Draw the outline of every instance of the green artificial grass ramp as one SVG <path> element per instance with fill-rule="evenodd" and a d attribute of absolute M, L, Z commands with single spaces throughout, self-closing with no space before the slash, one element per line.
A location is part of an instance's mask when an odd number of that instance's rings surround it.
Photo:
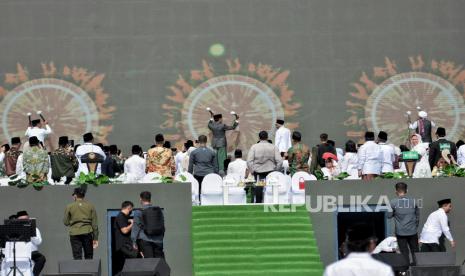
<path fill-rule="evenodd" d="M 243 276 L 262 275 L 271 276 L 275 275 L 298 276 L 302 275 L 309 276 L 323 275 L 323 268 L 308 214 L 305 208 L 298 208 L 296 212 L 279 213 L 275 212 L 265 212 L 262 205 L 243 205 L 241 206 L 193 206 L 192 236 L 193 244 L 193 259 L 195 276 L 206 276 L 239 275 Z"/>

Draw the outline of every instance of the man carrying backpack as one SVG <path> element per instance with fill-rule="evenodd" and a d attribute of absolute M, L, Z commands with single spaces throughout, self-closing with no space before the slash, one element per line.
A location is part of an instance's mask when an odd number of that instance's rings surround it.
<path fill-rule="evenodd" d="M 163 250 L 163 241 L 165 229 L 164 222 L 164 216 L 161 208 L 157 206 L 153 206 L 151 202 L 151 192 L 145 191 L 140 194 L 140 200 L 142 207 L 142 209 L 134 211 L 134 222 L 131 233 L 131 237 L 134 247 L 138 249 L 141 254 L 144 258 L 165 258 Z"/>

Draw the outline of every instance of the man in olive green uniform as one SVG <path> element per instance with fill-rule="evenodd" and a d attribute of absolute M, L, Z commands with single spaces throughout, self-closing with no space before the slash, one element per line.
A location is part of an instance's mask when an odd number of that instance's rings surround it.
<path fill-rule="evenodd" d="M 98 248 L 98 233 L 99 235 L 97 217 L 95 208 L 92 204 L 84 200 L 85 194 L 85 190 L 81 188 L 75 188 L 73 194 L 74 202 L 68 205 L 65 210 L 63 222 L 65 226 L 69 226 L 70 241 L 71 243 L 73 258 L 77 260 L 82 259 L 82 251 L 84 251 L 84 259 L 93 259 L 93 249 Z"/>
<path fill-rule="evenodd" d="M 232 126 L 229 126 L 223 123 L 222 114 L 213 115 L 208 124 L 208 128 L 212 131 L 212 142 L 211 147 L 216 151 L 218 166 L 220 174 L 225 174 L 224 162 L 227 157 L 227 146 L 226 131 L 232 130 L 236 129 L 239 124 L 238 119 L 235 120 Z"/>

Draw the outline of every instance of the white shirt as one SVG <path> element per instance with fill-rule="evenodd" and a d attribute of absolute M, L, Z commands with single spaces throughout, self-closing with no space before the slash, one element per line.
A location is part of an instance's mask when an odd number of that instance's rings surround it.
<path fill-rule="evenodd" d="M 2 162 L 4 160 L 5 154 L 6 153 L 2 152 L 0 154 L 0 162 Z"/>
<path fill-rule="evenodd" d="M 275 144 L 279 151 L 280 152 L 287 152 L 292 145 L 291 142 L 291 131 L 283 126 L 282 126 L 276 131 L 275 138 Z"/>
<path fill-rule="evenodd" d="M 324 276 L 395 276 L 391 268 L 391 267 L 381 262 L 376 260 L 368 253 L 350 253 L 347 257 L 330 265 L 325 269 Z"/>
<path fill-rule="evenodd" d="M 184 172 L 182 165 L 182 162 L 187 153 L 188 152 L 178 152 L 175 157 L 176 173 L 176 175 L 180 174 L 180 173 Z"/>
<path fill-rule="evenodd" d="M 239 158 L 229 163 L 227 171 L 227 174 L 238 174 L 242 177 L 240 178 L 243 179 L 246 177 L 247 163 L 246 161 L 240 158 Z"/>
<path fill-rule="evenodd" d="M 36 127 L 30 128 L 32 127 L 28 127 L 25 133 L 25 136 L 30 137 L 28 138 L 35 136 L 37 137 L 39 141 L 43 143 L 46 136 L 52 133 L 52 131 L 48 124 L 46 126 L 45 124 L 45 129 Z"/>
<path fill-rule="evenodd" d="M 434 243 L 439 244 L 439 240 L 440 236 L 444 233 L 444 234 L 449 241 L 454 241 L 450 231 L 448 224 L 448 219 L 446 214 L 443 208 L 439 208 L 439 209 L 429 215 L 427 220 L 422 230 L 419 241 L 422 243 Z"/>
<path fill-rule="evenodd" d="M 134 154 L 125 161 L 124 166 L 124 172 L 127 173 L 134 175 L 136 177 L 136 181 L 141 179 L 146 175 L 145 170 L 146 166 L 146 162 L 144 158 L 143 158 L 138 155 Z"/>
<path fill-rule="evenodd" d="M 463 145 L 459 147 L 457 151 L 457 162 L 459 166 L 464 166 L 465 164 L 465 145 Z"/>
<path fill-rule="evenodd" d="M 358 157 L 357 153 L 351 152 L 347 152 L 343 157 L 341 162 L 339 162 L 341 172 L 347 172 L 351 177 L 352 178 L 358 178 Z"/>
<path fill-rule="evenodd" d="M 82 172 L 86 174 L 88 174 L 88 169 L 86 164 L 82 163 L 81 162 L 81 156 L 82 156 L 88 153 L 93 152 L 100 155 L 105 159 L 106 157 L 102 149 L 98 146 L 94 145 L 91 143 L 83 143 L 85 144 L 79 146 L 76 150 L 75 154 L 77 158 L 79 163 L 79 167 L 77 172 L 76 173 L 77 177 Z M 98 164 L 97 167 L 96 174 L 100 174 L 101 172 L 101 164 Z"/>
<path fill-rule="evenodd" d="M 379 175 L 381 172 L 383 161 L 383 153 L 380 146 L 373 141 L 368 141 L 363 145 L 361 146 L 358 152 L 358 170 L 362 170 L 362 174 L 374 174 Z"/>
<path fill-rule="evenodd" d="M 383 240 L 383 241 L 379 243 L 372 253 L 373 254 L 377 254 L 383 252 L 394 252 L 398 251 L 398 247 L 397 238 L 395 237 L 388 237 Z"/>
<path fill-rule="evenodd" d="M 395 149 L 393 145 L 391 144 L 381 143 L 380 141 L 379 145 L 381 148 L 383 156 L 382 171 L 382 173 L 393 172 L 394 170 L 393 163 L 394 165 L 395 159 Z"/>
<path fill-rule="evenodd" d="M 23 166 L 23 154 L 20 154 L 18 157 L 16 164 L 16 175 L 17 175 L 22 178 L 23 176 L 25 179 L 26 174 L 24 173 Z"/>

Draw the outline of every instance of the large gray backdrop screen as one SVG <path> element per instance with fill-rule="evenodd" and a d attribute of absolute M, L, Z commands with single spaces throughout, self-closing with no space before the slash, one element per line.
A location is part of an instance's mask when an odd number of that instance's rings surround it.
<path fill-rule="evenodd" d="M 194 115 L 185 115 L 191 103 L 181 97 L 174 100 L 173 87 L 183 88 L 178 79 L 183 78 L 191 87 L 179 93 L 185 97 L 203 82 L 231 73 L 226 60 L 237 58 L 242 66 L 239 73 L 266 84 L 278 97 L 271 97 L 270 111 L 275 111 L 274 117 L 253 112 L 236 100 L 220 99 L 221 103 L 212 101 L 212 108 L 224 112 L 234 109 L 241 110 L 242 138 L 238 145 L 245 147 L 251 144 L 260 128 L 272 129 L 272 118 L 285 117 L 291 127 L 301 129 L 305 142 L 316 143 L 319 132 L 326 131 L 341 145 L 347 137 L 358 140 L 366 128 L 387 129 L 403 135 L 404 123 L 397 116 L 420 105 L 429 110 L 432 117 L 450 128 L 455 128 L 453 138 L 461 137 L 460 123 L 454 125 L 462 116 L 463 101 L 454 99 L 463 94 L 463 77 L 460 65 L 465 63 L 462 47 L 464 43 L 465 1 L 403 0 L 385 1 L 351 0 L 338 1 L 296 0 L 192 0 L 188 1 L 138 0 L 67 0 L 2 0 L 0 4 L 0 91 L 3 140 L 24 131 L 27 123 L 26 112 L 40 110 L 47 114 L 58 135 L 68 134 L 76 140 L 85 129 L 100 132 L 99 140 L 126 146 L 137 143 L 147 147 L 152 143 L 154 133 L 165 132 L 174 143 L 204 132 L 205 106 L 208 102 L 195 107 Z M 396 75 L 409 72 L 427 72 L 448 81 L 433 97 L 440 97 L 437 101 L 426 96 L 415 102 L 411 93 L 421 93 L 429 87 L 403 87 L 405 93 L 378 99 L 388 103 L 375 109 L 368 98 L 382 82 Z M 91 97 L 74 108 L 66 106 L 67 100 L 54 102 L 39 93 L 23 102 L 6 97 L 10 93 L 19 93 L 26 88 L 16 88 L 25 82 L 45 77 L 63 79 L 76 85 Z M 91 86 L 75 80 L 66 73 L 66 68 L 83 68 L 104 78 Z M 278 84 L 250 69 L 261 64 L 285 73 Z M 75 128 L 82 116 L 79 110 L 88 105 L 95 106 L 86 115 L 91 122 L 85 127 Z M 215 42 L 224 47 L 224 54 L 208 51 Z M 56 110 L 68 114 L 67 119 L 51 114 Z M 210 75 L 205 69 L 203 61 L 215 71 Z M 447 62 L 458 72 L 447 72 Z M 20 69 L 27 70 L 27 78 L 21 78 Z M 370 117 L 379 113 L 375 127 Z M 50 63 L 58 70 L 46 73 Z M 196 69 L 203 72 L 201 77 L 195 77 Z M 362 81 L 365 72 L 371 83 Z M 447 95 L 448 87 L 455 91 L 453 95 Z M 14 111 L 7 111 L 6 100 L 10 109 L 17 105 Z M 102 92 L 96 101 L 95 90 Z M 188 124 L 198 129 L 190 132 Z M 287 98 L 281 95 L 287 89 Z M 413 76 L 400 76 L 401 80 Z"/>

